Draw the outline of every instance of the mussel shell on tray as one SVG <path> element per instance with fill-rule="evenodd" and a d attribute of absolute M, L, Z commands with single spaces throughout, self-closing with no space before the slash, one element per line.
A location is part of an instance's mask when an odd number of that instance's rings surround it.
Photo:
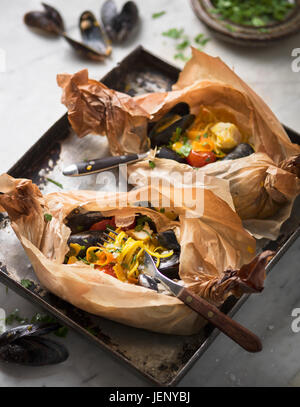
<path fill-rule="evenodd" d="M 129 1 L 124 4 L 119 14 L 114 0 L 106 0 L 101 9 L 101 18 L 105 29 L 108 35 L 113 42 L 123 42 L 127 40 L 137 30 L 139 23 L 139 14 L 137 6 L 133 1 Z"/>
<path fill-rule="evenodd" d="M 28 337 L 35 336 L 44 335 L 49 333 L 55 331 L 60 328 L 60 324 L 56 323 L 46 323 L 42 324 L 28 324 L 15 327 L 5 331 L 4 333 L 0 335 L 0 347 L 4 346 L 17 340 L 24 337 Z"/>
<path fill-rule="evenodd" d="M 54 8 L 44 3 L 42 3 L 45 10 L 43 11 L 33 11 L 26 13 L 24 17 L 24 21 L 26 25 L 32 28 L 36 28 L 47 34 L 51 34 L 58 35 L 62 34 L 64 31 L 64 22 L 59 12 Z"/>
<path fill-rule="evenodd" d="M 68 358 L 69 354 L 66 348 L 61 344 L 49 339 L 48 339 L 35 336 L 30 338 L 26 337 L 18 339 L 13 342 L 1 347 L 0 348 L 0 360 L 9 363 L 14 363 L 29 366 L 40 366 L 56 364 L 64 362 Z"/>

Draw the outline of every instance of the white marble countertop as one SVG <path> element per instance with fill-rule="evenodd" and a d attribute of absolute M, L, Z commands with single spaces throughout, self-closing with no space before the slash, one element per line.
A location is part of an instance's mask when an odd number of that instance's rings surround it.
<path fill-rule="evenodd" d="M 142 19 L 142 26 L 137 37 L 125 46 L 114 47 L 112 56 L 104 63 L 88 62 L 78 58 L 63 39 L 51 39 L 40 36 L 28 29 L 22 22 L 23 15 L 30 10 L 40 9 L 40 2 L 36 0 L 2 0 L 0 8 L 0 70 L 1 151 L 0 172 L 6 172 L 22 155 L 66 110 L 60 103 L 61 91 L 56 84 L 56 74 L 64 72 L 72 73 L 87 67 L 92 78 L 99 79 L 139 44 L 181 68 L 184 64 L 173 58 L 175 53 L 173 40 L 162 36 L 161 32 L 171 28 L 184 28 L 191 39 L 201 32 L 208 34 L 211 39 L 204 49 L 207 53 L 220 57 L 240 75 L 256 92 L 262 96 L 282 122 L 300 132 L 300 73 L 292 72 L 292 50 L 300 46 L 300 33 L 292 38 L 279 43 L 271 48 L 255 49 L 243 48 L 229 45 L 212 38 L 194 15 L 188 2 L 183 0 L 169 0 L 137 1 Z M 264 292 L 260 295 L 252 296 L 236 315 L 236 319 L 262 338 L 264 349 L 259 355 L 246 353 L 223 335 L 219 335 L 213 344 L 182 380 L 178 386 L 289 386 L 300 386 L 300 334 L 293 333 L 291 311 L 300 306 L 300 276 L 299 272 L 300 256 L 300 241 L 298 240 L 275 267 L 267 280 Z M 149 384 L 73 331 L 69 331 L 68 336 L 63 340 L 70 352 L 69 360 L 60 365 L 38 368 L 31 368 L 0 364 L 0 386 L 141 386 Z M 82 1 L 78 0 L 51 0 L 50 4 L 57 8 L 63 14 L 68 29 L 74 29 L 78 17 L 84 9 L 89 9 L 99 15 L 101 2 L 93 0 Z M 16 308 L 20 309 L 22 315 L 29 316 L 40 310 L 0 284 L 0 308 L 4 308 L 8 314 Z M 151 14 L 163 10 L 168 11 L 163 17 L 153 20 Z"/>

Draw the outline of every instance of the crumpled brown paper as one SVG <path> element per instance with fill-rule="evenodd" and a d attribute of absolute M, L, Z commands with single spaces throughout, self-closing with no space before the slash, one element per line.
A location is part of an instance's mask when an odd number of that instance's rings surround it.
<path fill-rule="evenodd" d="M 292 157 L 284 161 L 278 166 L 264 153 L 255 153 L 245 158 L 227 161 L 219 161 L 198 169 L 193 168 L 187 164 L 183 164 L 165 159 L 161 159 L 150 156 L 155 165 L 153 169 L 149 167 L 148 159 L 128 166 L 129 182 L 139 186 L 157 184 L 161 180 L 177 185 L 185 185 L 184 180 L 188 183 L 195 185 L 202 179 L 204 188 L 207 181 L 216 178 L 228 181 L 235 210 L 243 221 L 244 226 L 256 239 L 265 238 L 273 240 L 278 237 L 282 223 L 289 218 L 295 199 L 300 192 L 300 179 L 297 175 L 299 169 L 300 157 Z M 181 178 L 175 178 L 174 174 L 180 174 Z M 228 198 L 221 196 L 230 204 Z M 217 182 L 211 182 L 215 188 Z M 208 184 L 206 188 L 211 188 Z"/>
<path fill-rule="evenodd" d="M 147 137 L 147 120 L 149 116 L 130 96 L 110 89 L 100 82 L 88 79 L 88 72 L 86 69 L 76 73 L 75 75 L 63 74 L 57 75 L 57 82 L 59 86 L 63 88 L 62 102 L 68 107 L 68 118 L 74 130 L 80 138 L 91 133 L 107 135 L 111 152 L 115 155 L 140 151 L 146 151 L 149 147 L 149 143 Z"/>
<path fill-rule="evenodd" d="M 255 239 L 244 230 L 237 214 L 222 200 L 209 190 L 197 191 L 197 188 L 191 188 L 191 197 L 197 197 L 197 192 L 202 194 L 203 206 L 198 207 L 196 199 L 193 206 L 185 204 L 183 188 L 171 188 L 171 192 L 161 187 L 156 190 L 156 207 L 165 207 L 165 199 L 170 199 L 169 209 L 175 209 L 179 216 L 179 221 L 170 221 L 163 213 L 144 207 L 136 207 L 137 202 L 152 200 L 154 189 L 142 188 L 127 193 L 107 194 L 91 191 L 58 192 L 43 196 L 31 180 L 13 178 L 5 174 L 0 177 L 0 209 L 8 212 L 14 231 L 21 242 L 32 264 L 40 283 L 47 289 L 63 299 L 84 310 L 128 325 L 163 333 L 182 334 L 191 334 L 197 332 L 205 321 L 174 297 L 158 293 L 140 286 L 124 283 L 85 264 L 62 264 L 68 250 L 67 241 L 71 230 L 62 222 L 71 211 L 79 206 L 87 210 L 102 212 L 105 217 L 117 215 L 118 221 L 138 213 L 146 214 L 153 220 L 159 232 L 168 229 L 173 229 L 181 246 L 180 263 L 180 277 L 185 285 L 195 292 L 219 306 L 231 294 L 240 295 L 244 292 L 258 292 L 263 289 L 264 267 L 271 252 L 264 253 L 253 261 L 255 250 Z M 51 214 L 53 219 L 46 221 L 44 217 L 45 212 Z M 252 260 L 251 265 L 244 266 Z M 181 199 L 183 203 L 176 205 Z"/>

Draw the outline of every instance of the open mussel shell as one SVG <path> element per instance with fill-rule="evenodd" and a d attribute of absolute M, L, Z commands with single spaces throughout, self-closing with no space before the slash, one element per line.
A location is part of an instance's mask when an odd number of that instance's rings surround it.
<path fill-rule="evenodd" d="M 19 364 L 29 366 L 41 366 L 62 363 L 67 359 L 69 355 L 67 349 L 61 344 L 49 339 L 33 336 L 31 337 L 26 337 L 18 339 L 13 342 L 1 347 L 0 348 L 0 360 L 6 362 Z"/>
<path fill-rule="evenodd" d="M 87 46 L 103 56 L 107 56 L 111 54 L 112 49 L 110 45 L 110 41 L 105 32 L 95 17 L 93 13 L 89 11 L 85 11 L 80 15 L 79 25 L 82 38 L 82 42 Z"/>
<path fill-rule="evenodd" d="M 103 243 L 104 239 L 103 232 L 101 231 L 87 231 L 71 235 L 68 240 L 68 245 L 73 244 L 77 244 L 82 247 L 81 248 L 80 252 L 76 255 L 80 257 L 85 257 L 86 253 L 86 250 L 90 247 L 99 245 L 97 244 L 99 243 Z M 70 249 L 69 255 L 67 256 L 72 255 L 72 249 Z"/>
<path fill-rule="evenodd" d="M 137 30 L 139 23 L 139 16 L 138 9 L 136 5 L 133 1 L 129 1 L 125 3 L 120 13 L 119 14 L 114 0 L 106 0 L 101 9 L 101 18 L 105 29 L 108 35 L 113 42 L 123 42 L 127 40 Z"/>
<path fill-rule="evenodd" d="M 54 8 L 42 2 L 42 4 L 45 10 L 43 11 L 34 11 L 26 13 L 24 17 L 24 21 L 26 25 L 32 28 L 36 28 L 48 34 L 61 35 L 64 31 L 64 23 L 62 18 L 59 12 Z"/>
<path fill-rule="evenodd" d="M 106 57 L 106 55 L 98 52 L 95 50 L 80 42 L 73 39 L 64 33 L 63 36 L 65 39 L 69 44 L 81 57 L 100 62 L 104 61 Z"/>
<path fill-rule="evenodd" d="M 227 155 L 223 160 L 231 160 L 240 158 L 248 156 L 254 153 L 254 149 L 247 143 L 241 143 L 232 151 L 228 154 Z"/>
<path fill-rule="evenodd" d="M 157 235 L 157 239 L 160 245 L 170 250 L 173 250 L 177 252 L 180 252 L 180 246 L 178 242 L 175 234 L 173 230 L 170 229 L 163 232 L 161 232 Z"/>
<path fill-rule="evenodd" d="M 45 323 L 43 324 L 28 324 L 15 327 L 10 329 L 6 331 L 0 335 L 0 347 L 5 346 L 21 338 L 28 337 L 43 335 L 47 334 L 51 332 L 55 331 L 60 328 L 61 325 L 57 323 Z"/>
<path fill-rule="evenodd" d="M 156 156 L 157 158 L 161 158 L 170 159 L 176 161 L 180 163 L 186 163 L 186 159 L 185 158 L 181 156 L 173 150 L 167 147 L 163 146 L 157 151 Z"/>
<path fill-rule="evenodd" d="M 83 213 L 78 210 L 76 213 L 76 210 L 70 214 L 66 217 L 65 222 L 67 226 L 71 229 L 71 233 L 80 233 L 78 232 L 89 230 L 92 225 L 104 219 L 104 218 L 101 212 L 97 211 L 92 211 Z"/>
<path fill-rule="evenodd" d="M 195 119 L 195 115 L 190 114 L 190 110 L 189 105 L 184 102 L 181 102 L 176 105 L 161 118 L 155 124 L 150 131 L 148 136 L 151 142 L 151 147 L 154 148 L 158 146 L 168 145 L 171 138 L 176 131 L 177 127 L 181 129 L 182 135 L 186 129 L 191 126 Z"/>

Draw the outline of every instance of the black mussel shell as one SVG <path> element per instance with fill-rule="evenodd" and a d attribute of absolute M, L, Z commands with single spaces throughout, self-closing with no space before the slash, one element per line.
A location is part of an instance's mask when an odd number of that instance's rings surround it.
<path fill-rule="evenodd" d="M 177 252 L 180 252 L 180 246 L 178 242 L 175 234 L 173 230 L 167 230 L 163 232 L 162 232 L 157 235 L 157 239 L 160 245 L 166 248 L 166 249 L 173 250 Z"/>
<path fill-rule="evenodd" d="M 0 347 L 5 346 L 21 338 L 48 334 L 49 333 L 55 331 L 60 328 L 61 325 L 57 323 L 46 323 L 42 324 L 27 324 L 12 328 L 6 331 L 0 335 Z"/>
<path fill-rule="evenodd" d="M 173 106 L 173 108 L 168 111 L 164 117 L 165 117 L 169 115 L 177 115 L 184 116 L 189 114 L 190 112 L 190 106 L 186 103 L 184 102 L 180 102 Z"/>
<path fill-rule="evenodd" d="M 82 213 L 80 213 L 79 209 L 77 214 L 75 210 L 65 218 L 65 222 L 68 227 L 70 228 L 72 233 L 80 233 L 78 232 L 89 230 L 92 225 L 104 219 L 105 219 L 102 214 L 102 213 L 97 211 L 93 211 Z"/>
<path fill-rule="evenodd" d="M 159 158 L 163 158 L 170 159 L 176 161 L 180 163 L 186 163 L 186 159 L 185 158 L 181 156 L 173 150 L 167 147 L 164 146 L 160 148 L 156 154 L 156 157 Z"/>
<path fill-rule="evenodd" d="M 157 146 L 168 145 L 169 142 L 172 136 L 176 131 L 177 128 L 180 128 L 182 130 L 182 134 L 188 127 L 190 127 L 193 122 L 195 118 L 195 115 L 189 114 L 180 118 L 165 128 L 165 123 L 170 120 L 170 115 L 166 116 L 159 120 L 150 133 L 149 136 L 151 143 L 151 147 L 153 148 Z M 158 130 L 162 127 L 162 131 Z"/>
<path fill-rule="evenodd" d="M 102 28 L 92 12 L 88 11 L 84 11 L 80 16 L 79 25 L 82 38 L 82 42 L 90 48 L 98 53 L 104 55 L 102 56 L 107 56 L 111 54 L 112 49 L 110 45 L 110 42 L 105 32 Z"/>
<path fill-rule="evenodd" d="M 133 1 L 129 1 L 125 3 L 120 13 L 118 13 L 114 0 L 107 0 L 103 5 L 101 9 L 101 18 L 105 29 L 108 35 L 112 41 L 117 42 L 121 42 L 126 41 L 133 32 L 137 29 L 139 21 L 139 16 L 138 9 L 136 5 Z"/>
<path fill-rule="evenodd" d="M 31 366 L 40 366 L 60 363 L 65 361 L 69 355 L 67 350 L 63 345 L 49 339 L 34 336 L 30 337 L 24 337 L 16 340 L 8 345 L 0 347 L 0 360 L 2 361 L 24 365 Z"/>
<path fill-rule="evenodd" d="M 89 247 L 96 246 L 98 243 L 103 242 L 103 232 L 101 231 L 85 231 L 87 232 L 83 232 L 71 235 L 68 240 L 68 245 L 72 244 L 71 243 L 80 245 L 82 248 L 80 252 L 79 252 L 77 256 L 82 257 L 86 256 L 85 255 L 86 251 Z"/>
<path fill-rule="evenodd" d="M 84 44 L 77 41 L 71 38 L 65 34 L 62 35 L 69 44 L 81 57 L 89 59 L 96 61 L 104 61 L 106 57 L 107 56 L 101 53 L 100 53 Z"/>
<path fill-rule="evenodd" d="M 152 277 L 147 275 L 148 274 L 140 274 L 138 278 L 138 284 L 146 288 L 158 291 L 158 284 L 157 280 Z"/>
<path fill-rule="evenodd" d="M 254 151 L 252 147 L 247 143 L 241 143 L 222 160 L 231 160 L 240 158 L 248 156 L 254 153 Z"/>
<path fill-rule="evenodd" d="M 174 279 L 179 277 L 178 272 L 179 274 L 179 253 L 177 252 L 173 252 L 175 253 L 171 256 L 166 258 L 161 258 L 158 270 L 167 277 L 171 279 Z"/>
<path fill-rule="evenodd" d="M 44 3 L 42 3 L 45 10 L 43 11 L 34 11 L 26 13 L 24 17 L 24 21 L 26 25 L 33 28 L 37 28 L 41 30 L 45 33 L 49 34 L 61 35 L 64 31 L 64 23 L 62 18 L 59 12 L 54 8 Z"/>

